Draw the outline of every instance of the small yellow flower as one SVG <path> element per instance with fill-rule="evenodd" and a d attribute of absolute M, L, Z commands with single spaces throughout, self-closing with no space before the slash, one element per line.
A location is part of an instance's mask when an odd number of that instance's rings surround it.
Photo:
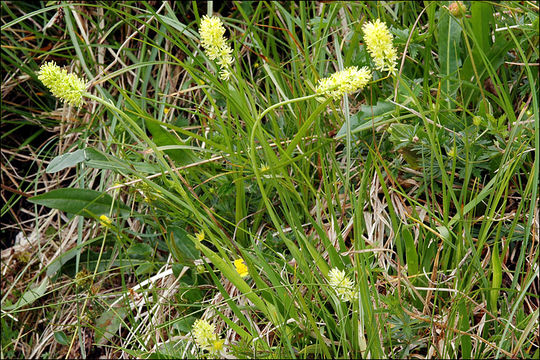
<path fill-rule="evenodd" d="M 381 71 L 389 71 L 393 76 L 396 72 L 397 62 L 397 51 L 393 44 L 393 36 L 389 31 L 386 24 L 378 19 L 373 22 L 369 22 L 363 25 L 364 39 L 367 49 L 374 61 L 377 69 Z"/>
<path fill-rule="evenodd" d="M 204 230 L 201 230 L 201 231 L 195 234 L 196 239 L 199 241 L 203 241 L 205 239 L 205 235 Z"/>
<path fill-rule="evenodd" d="M 51 92 L 54 96 L 70 105 L 79 106 L 83 103 L 82 96 L 86 89 L 85 81 L 73 74 L 68 74 L 66 70 L 59 67 L 54 61 L 51 61 L 42 65 L 38 73 L 38 78 Z"/>
<path fill-rule="evenodd" d="M 205 50 L 205 52 L 210 60 L 216 60 L 221 69 L 220 72 L 220 78 L 223 80 L 228 80 L 231 74 L 230 67 L 233 63 L 233 59 L 231 55 L 232 50 L 228 44 L 226 38 L 224 37 L 225 29 L 221 20 L 215 16 L 209 17 L 205 15 L 201 21 L 199 32 L 201 39 L 201 44 Z"/>
<path fill-rule="evenodd" d="M 245 263 L 243 259 L 239 258 L 239 259 L 234 260 L 234 265 L 237 271 L 241 277 L 245 277 L 249 275 L 248 268 Z"/>
<path fill-rule="evenodd" d="M 345 271 L 334 268 L 329 271 L 328 276 L 328 280 L 329 284 L 336 292 L 339 298 L 346 302 L 348 301 L 352 301 L 357 298 L 357 293 L 354 289 L 354 283 L 345 275 Z"/>
<path fill-rule="evenodd" d="M 366 66 L 359 69 L 355 66 L 351 66 L 341 71 L 337 72 L 326 78 L 320 79 L 316 91 L 319 94 L 337 99 L 345 94 L 354 92 L 363 89 L 369 82 L 371 78 L 371 72 Z"/>
<path fill-rule="evenodd" d="M 210 352 L 213 353 L 219 353 L 223 348 L 224 340 L 222 339 L 218 339 L 213 341 L 212 346 Z"/>
<path fill-rule="evenodd" d="M 109 217 L 105 215 L 101 215 L 99 218 L 101 224 L 106 227 L 110 227 L 112 225 L 112 221 Z"/>

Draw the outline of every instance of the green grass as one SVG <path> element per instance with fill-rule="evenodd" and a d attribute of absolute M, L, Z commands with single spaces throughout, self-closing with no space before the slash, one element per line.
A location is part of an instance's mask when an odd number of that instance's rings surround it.
<path fill-rule="evenodd" d="M 2 313 L 1 357 L 201 358 L 208 355 L 198 348 L 190 332 L 195 319 L 207 319 L 225 341 L 224 354 L 242 358 L 363 358 L 428 357 L 447 358 L 538 357 L 539 142 L 538 67 L 538 2 L 466 2 L 466 17 L 453 17 L 446 2 L 311 2 L 153 3 L 143 2 L 33 3 L 3 2 L 2 6 Z M 374 66 L 363 42 L 362 24 L 379 18 L 390 27 L 399 58 L 395 77 L 374 70 L 374 81 L 361 91 L 334 101 L 313 97 L 319 80 L 349 66 Z M 51 59 L 89 81 L 84 107 L 65 107 L 36 77 L 40 66 Z M 199 24 L 204 14 L 221 16 L 234 58 L 230 80 L 221 81 L 216 62 L 209 60 L 200 45 Z M 343 302 L 328 282 L 328 270 L 343 269 L 358 291 L 357 301 Z M 232 263 L 244 258 L 250 276 L 241 278 Z M 110 225 L 99 221 L 101 214 L 113 220 Z"/>

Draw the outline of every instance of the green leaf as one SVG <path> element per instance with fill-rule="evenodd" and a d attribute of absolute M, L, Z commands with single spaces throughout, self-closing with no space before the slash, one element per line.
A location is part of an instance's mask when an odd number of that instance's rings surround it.
<path fill-rule="evenodd" d="M 145 123 L 147 128 L 152 135 L 154 143 L 159 147 L 162 146 L 176 145 L 181 146 L 185 146 L 187 145 L 183 142 L 176 136 L 165 129 L 161 126 L 159 121 L 153 120 L 145 119 Z M 173 161 L 174 160 L 177 165 L 185 165 L 193 162 L 194 156 L 192 151 L 188 149 L 175 149 L 163 150 L 165 154 L 169 155 Z"/>
<path fill-rule="evenodd" d="M 418 256 L 414 240 L 410 231 L 406 226 L 402 230 L 402 235 L 405 245 L 407 265 L 408 276 L 412 276 L 418 274 Z"/>
<path fill-rule="evenodd" d="M 459 310 L 459 326 L 462 331 L 466 332 L 470 329 L 469 314 L 472 312 L 467 307 L 465 301 L 460 301 L 458 306 Z M 461 344 L 462 354 L 463 358 L 473 358 L 471 355 L 472 347 L 472 343 L 470 335 L 463 335 L 459 338 L 461 339 Z"/>
<path fill-rule="evenodd" d="M 118 331 L 124 319 L 127 315 L 126 309 L 122 308 L 112 308 L 105 312 L 96 320 L 95 333 L 95 343 L 99 345 L 104 345 L 113 338 Z"/>
<path fill-rule="evenodd" d="M 170 244 L 170 248 L 171 252 L 175 258 L 179 263 L 188 265 L 193 263 L 193 261 L 201 257 L 199 250 L 197 250 L 193 241 L 185 230 L 179 227 L 175 226 L 169 226 L 167 230 L 168 234 L 172 235 L 172 240 L 173 240 Z"/>
<path fill-rule="evenodd" d="M 38 195 L 28 199 L 32 203 L 45 206 L 78 215 L 90 217 L 95 217 L 104 214 L 108 214 L 111 208 L 118 210 L 122 214 L 126 215 L 130 213 L 130 209 L 118 200 L 114 200 L 110 195 L 97 191 L 87 189 L 67 188 L 53 190 L 44 194 Z"/>
<path fill-rule="evenodd" d="M 210 262 L 214 264 L 215 267 L 221 271 L 223 275 L 261 311 L 276 325 L 283 322 L 282 316 L 273 304 L 266 302 L 257 295 L 238 273 L 235 268 L 231 265 L 229 261 L 226 261 L 206 246 L 199 242 L 196 247 L 209 258 Z"/>
<path fill-rule="evenodd" d="M 459 84 L 456 80 L 457 76 L 457 71 L 460 65 L 459 50 L 461 46 L 461 34 L 462 30 L 458 22 L 450 15 L 449 11 L 441 6 L 439 11 L 440 17 L 440 21 L 438 27 L 438 44 L 440 68 L 440 74 L 442 78 L 442 83 L 441 90 L 449 109 L 455 107 L 451 99 L 455 98 Z"/>
<path fill-rule="evenodd" d="M 492 281 L 490 293 L 490 308 L 493 313 L 497 313 L 497 299 L 499 298 L 501 283 L 502 285 L 502 268 L 500 256 L 499 251 L 498 243 L 496 242 L 493 247 L 491 260 L 492 276 Z"/>
<path fill-rule="evenodd" d="M 186 334 L 190 332 L 192 328 L 193 324 L 196 320 L 198 318 L 196 318 L 192 316 L 187 316 L 189 317 L 185 317 L 178 320 L 173 323 L 173 328 L 180 332 L 182 334 Z"/>
<path fill-rule="evenodd" d="M 46 169 L 46 173 L 54 173 L 62 170 L 66 168 L 74 166 L 81 162 L 85 161 L 85 149 L 80 149 L 73 152 L 68 153 L 60 155 L 54 158 L 49 164 Z"/>
<path fill-rule="evenodd" d="M 149 259 L 152 257 L 153 252 L 153 248 L 149 245 L 145 243 L 135 243 L 128 248 L 127 252 L 127 256 L 134 259 L 138 259 L 142 260 Z"/>
<path fill-rule="evenodd" d="M 49 278 L 46 277 L 39 286 L 32 288 L 27 291 L 18 299 L 16 303 L 2 308 L 5 310 L 16 310 L 24 306 L 31 304 L 38 299 L 44 295 L 46 291 L 49 284 Z"/>
<path fill-rule="evenodd" d="M 58 332 L 54 332 L 54 337 L 57 342 L 62 345 L 66 346 L 70 344 L 70 342 L 66 334 L 62 331 L 56 331 Z"/>
<path fill-rule="evenodd" d="M 65 252 L 54 260 L 47 268 L 46 274 L 48 277 L 52 277 L 56 275 L 63 265 L 75 257 L 80 250 L 80 248 L 76 247 Z"/>
<path fill-rule="evenodd" d="M 493 21 L 493 6 L 487 2 L 478 1 L 478 2 L 471 2 L 471 15 L 470 22 L 472 27 L 472 31 L 477 43 L 477 47 L 487 54 L 493 43 L 491 35 L 491 24 Z"/>
<path fill-rule="evenodd" d="M 150 173 L 154 174 L 162 170 L 157 165 L 149 163 L 143 162 L 127 161 L 108 154 L 104 154 L 101 152 L 91 148 L 87 148 L 85 151 L 86 159 L 85 163 L 88 167 L 100 169 L 106 169 L 118 171 L 134 170 L 139 172 Z"/>
<path fill-rule="evenodd" d="M 361 131 L 370 129 L 374 126 L 377 126 L 389 121 L 393 121 L 393 119 L 388 120 L 388 118 L 384 116 L 394 111 L 396 106 L 391 103 L 386 101 L 379 101 L 374 105 L 362 105 L 359 112 L 351 117 L 351 125 L 350 123 L 351 133 L 355 133 Z M 345 123 L 338 132 L 335 138 L 340 138 L 346 136 L 347 127 Z"/>

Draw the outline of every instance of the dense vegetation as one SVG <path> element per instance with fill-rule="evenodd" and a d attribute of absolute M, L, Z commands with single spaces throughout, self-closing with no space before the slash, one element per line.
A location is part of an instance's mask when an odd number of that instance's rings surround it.
<path fill-rule="evenodd" d="M 539 129 L 539 35 L 538 2 L 228 2 L 24 2 L 2 1 L 2 149 L 1 358 L 36 358 L 81 357 L 194 358 L 232 356 L 242 358 L 446 358 L 539 357 Z M 387 49 L 377 55 L 370 42 L 387 39 Z M 371 38 L 369 25 L 383 23 Z"/>

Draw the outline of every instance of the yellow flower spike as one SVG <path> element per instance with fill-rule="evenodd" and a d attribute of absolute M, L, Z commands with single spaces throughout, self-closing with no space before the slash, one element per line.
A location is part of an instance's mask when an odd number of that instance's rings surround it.
<path fill-rule="evenodd" d="M 106 227 L 110 227 L 112 225 L 112 221 L 109 217 L 105 215 L 101 215 L 99 218 L 101 225 L 105 226 Z"/>
<path fill-rule="evenodd" d="M 201 44 L 205 50 L 205 52 L 210 60 L 216 60 L 221 69 L 220 70 L 220 78 L 223 80 L 228 80 L 231 74 L 230 69 L 233 62 L 233 59 L 231 55 L 232 51 L 231 47 L 227 43 L 227 39 L 224 37 L 225 29 L 221 20 L 215 16 L 209 17 L 205 15 L 201 21 L 199 32 L 201 39 Z"/>
<path fill-rule="evenodd" d="M 236 269 L 236 270 L 241 277 L 245 277 L 249 275 L 248 268 L 245 263 L 243 259 L 239 258 L 239 259 L 234 260 L 234 265 Z"/>
<path fill-rule="evenodd" d="M 354 289 L 354 282 L 349 279 L 345 274 L 345 271 L 334 268 L 329 271 L 328 276 L 328 280 L 330 287 L 332 287 L 337 294 L 340 299 L 346 302 L 348 301 L 352 301 L 357 298 L 357 293 Z"/>
<path fill-rule="evenodd" d="M 203 349 L 208 349 L 212 342 L 215 338 L 214 330 L 215 332 L 215 326 L 209 323 L 203 319 L 197 319 L 193 325 L 192 330 L 192 334 L 195 338 L 195 342 Z"/>
<path fill-rule="evenodd" d="M 73 74 L 68 74 L 66 70 L 59 67 L 54 61 L 51 61 L 42 65 L 38 73 L 38 78 L 51 92 L 54 96 L 70 105 L 79 106 L 83 104 L 83 100 L 82 96 L 86 89 L 85 81 Z"/>
<path fill-rule="evenodd" d="M 359 69 L 355 66 L 351 66 L 341 71 L 337 72 L 326 78 L 320 79 L 315 93 L 319 94 L 337 99 L 346 94 L 355 92 L 363 89 L 368 84 L 371 79 L 371 72 L 366 66 Z"/>
<path fill-rule="evenodd" d="M 389 31 L 386 24 L 377 19 L 373 22 L 369 22 L 363 25 L 364 39 L 367 49 L 375 63 L 377 70 L 386 71 L 393 75 L 396 73 L 397 63 L 397 51 L 393 44 L 393 36 Z"/>

